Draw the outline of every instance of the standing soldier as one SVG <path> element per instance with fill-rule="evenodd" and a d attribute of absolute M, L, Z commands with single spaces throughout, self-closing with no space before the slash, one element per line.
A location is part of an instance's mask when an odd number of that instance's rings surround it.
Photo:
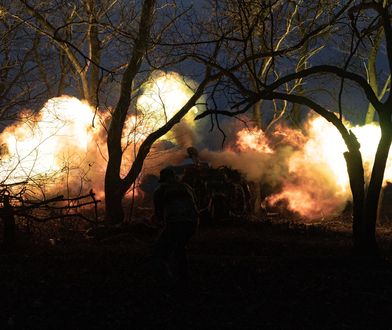
<path fill-rule="evenodd" d="M 160 171 L 160 185 L 154 194 L 154 199 L 155 215 L 158 221 L 163 223 L 164 227 L 155 245 L 153 253 L 155 257 L 161 258 L 167 262 L 167 264 L 172 266 L 171 270 L 181 284 L 186 284 L 189 278 L 189 267 L 185 249 L 188 242 L 195 232 L 198 221 L 198 212 L 192 188 L 185 183 L 179 182 L 172 168 L 166 168 Z"/>

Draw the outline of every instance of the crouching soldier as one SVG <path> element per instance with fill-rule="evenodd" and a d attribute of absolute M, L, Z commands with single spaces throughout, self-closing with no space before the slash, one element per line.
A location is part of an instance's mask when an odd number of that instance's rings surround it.
<path fill-rule="evenodd" d="M 195 232 L 198 221 L 198 212 L 192 188 L 188 185 L 178 180 L 174 172 L 171 168 L 166 168 L 160 171 L 160 185 L 154 193 L 154 198 L 155 216 L 164 226 L 160 234 L 154 247 L 153 255 L 157 258 L 163 259 L 169 266 L 172 273 L 176 280 L 183 284 L 187 284 L 189 277 L 189 267 L 186 252 L 186 245 Z"/>

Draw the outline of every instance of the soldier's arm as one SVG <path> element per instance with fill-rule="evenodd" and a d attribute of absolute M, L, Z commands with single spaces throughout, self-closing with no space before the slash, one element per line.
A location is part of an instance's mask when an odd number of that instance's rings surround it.
<path fill-rule="evenodd" d="M 155 191 L 154 196 L 154 210 L 155 216 L 159 223 L 163 223 L 164 221 L 164 213 L 163 196 L 163 192 L 162 188 L 159 188 Z"/>
<path fill-rule="evenodd" d="M 195 195 L 194 191 L 191 186 L 187 185 L 189 184 L 184 183 L 184 185 L 186 189 L 192 200 L 194 207 L 195 210 L 198 215 L 200 215 L 199 207 L 198 206 L 198 202 Z"/>

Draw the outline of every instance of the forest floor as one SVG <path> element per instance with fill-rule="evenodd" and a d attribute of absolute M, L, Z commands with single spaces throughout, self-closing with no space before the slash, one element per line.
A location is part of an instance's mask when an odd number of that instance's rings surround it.
<path fill-rule="evenodd" d="M 188 247 L 191 271 L 191 280 L 188 288 L 179 290 L 176 282 L 164 276 L 162 265 L 145 262 L 157 231 L 142 225 L 134 225 L 119 233 L 92 240 L 83 239 L 56 242 L 56 244 L 22 244 L 15 252 L 0 252 L 0 329 L 388 329 L 392 329 L 392 228 L 385 226 L 379 229 L 379 241 L 383 258 L 370 260 L 352 257 L 350 225 L 337 221 L 326 224 L 306 225 L 295 225 L 289 222 L 266 221 L 257 223 L 225 222 L 214 226 L 201 226 Z"/>

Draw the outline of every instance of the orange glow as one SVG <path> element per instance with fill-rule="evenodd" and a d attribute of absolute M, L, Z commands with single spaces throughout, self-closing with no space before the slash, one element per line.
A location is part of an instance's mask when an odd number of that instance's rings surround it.
<path fill-rule="evenodd" d="M 51 195 L 61 193 L 77 194 L 94 189 L 99 198 L 103 198 L 103 183 L 107 159 L 106 132 L 101 123 L 109 120 L 107 113 L 103 114 L 97 112 L 86 102 L 70 96 L 63 96 L 49 99 L 40 111 L 34 114 L 28 111 L 22 113 L 17 123 L 8 127 L 0 134 L 1 156 L 1 165 L 0 182 L 7 184 L 29 180 L 33 194 L 47 194 Z M 161 72 L 154 75 L 143 87 L 143 92 L 137 101 L 138 115 L 132 114 L 128 116 L 124 126 L 122 141 L 123 157 L 121 168 L 121 175 L 125 175 L 129 169 L 140 145 L 150 133 L 155 130 L 178 111 L 192 95 L 192 91 L 185 83 L 182 77 L 174 73 L 165 74 Z M 196 110 L 195 106 L 184 121 L 189 122 Z M 91 125 L 95 119 L 95 128 Z"/>
<path fill-rule="evenodd" d="M 328 217 L 336 215 L 343 210 L 347 201 L 351 199 L 351 194 L 346 164 L 343 154 L 347 149 L 342 138 L 336 128 L 321 117 L 316 117 L 309 121 L 305 132 L 308 139 L 301 148 L 291 154 L 287 159 L 289 176 L 287 180 L 283 181 L 281 192 L 269 197 L 268 202 L 273 205 L 282 200 L 286 201 L 289 209 L 309 219 Z M 380 136 L 380 131 L 378 125 L 372 124 L 371 125 L 351 127 L 361 145 L 361 152 L 363 157 L 365 173 L 369 176 L 374 159 L 374 156 Z M 385 181 L 392 179 L 391 160 L 389 159 L 385 175 Z"/>
<path fill-rule="evenodd" d="M 273 150 L 270 148 L 268 139 L 263 131 L 256 128 L 251 129 L 246 129 L 240 130 L 237 134 L 237 139 L 236 143 L 240 151 L 244 151 L 248 149 L 258 151 L 264 153 L 273 153 Z"/>
<path fill-rule="evenodd" d="M 97 155 L 97 151 L 94 147 L 100 132 L 92 127 L 92 122 L 94 115 L 94 110 L 87 103 L 70 96 L 63 96 L 50 99 L 36 115 L 26 112 L 20 116 L 20 120 L 16 125 L 8 127 L 1 133 L 0 138 L 1 143 L 4 147 L 2 158 L 2 171 L 0 177 L 2 183 L 11 183 L 29 180 L 42 194 L 63 193 L 66 188 L 71 194 L 80 189 L 81 184 L 89 191 L 91 182 L 100 171 L 99 162 L 103 159 Z"/>
<path fill-rule="evenodd" d="M 194 83 L 190 81 L 185 81 L 183 77 L 174 72 L 165 73 L 160 71 L 154 74 L 142 87 L 144 93 L 137 99 L 137 108 L 142 114 L 145 121 L 145 127 L 148 127 L 152 132 L 162 126 L 176 114 L 186 103 L 193 94 L 193 92 L 188 84 L 194 85 Z M 193 119 L 198 110 L 197 107 L 193 107 L 181 121 L 186 122 L 189 126 L 194 126 L 194 121 Z"/>
<path fill-rule="evenodd" d="M 217 152 L 203 150 L 200 155 L 214 167 L 225 165 L 241 171 L 248 180 L 265 184 L 274 192 L 266 198 L 267 205 L 274 206 L 283 202 L 284 207 L 298 214 L 305 219 L 318 219 L 331 217 L 340 213 L 351 198 L 351 193 L 345 160 L 343 155 L 347 150 L 343 140 L 337 129 L 322 117 L 311 117 L 302 131 L 282 126 L 279 126 L 272 132 L 268 136 L 260 130 L 255 129 L 238 131 L 235 147 L 228 147 L 225 151 Z M 378 125 L 368 125 L 364 126 L 351 127 L 361 144 L 361 150 L 366 175 L 369 176 L 374 157 L 380 136 L 380 131 Z M 389 159 L 385 174 L 385 181 L 392 181 L 392 163 Z"/>
<path fill-rule="evenodd" d="M 287 208 L 307 219 L 312 219 L 328 217 L 338 214 L 345 206 L 351 195 L 345 160 L 343 156 L 346 147 L 338 131 L 322 117 L 314 117 L 309 120 L 302 131 L 280 126 L 268 135 L 258 129 L 246 129 L 238 131 L 235 146 L 220 152 L 204 150 L 200 152 L 201 160 L 208 161 L 213 168 L 224 165 L 230 166 L 242 172 L 249 181 L 261 182 L 270 186 L 275 193 L 267 197 L 267 203 L 272 206 L 283 200 Z M 0 135 L 1 166 L 0 181 L 5 184 L 29 180 L 32 194 L 82 193 L 94 189 L 99 198 L 103 198 L 103 183 L 107 160 L 106 141 L 106 131 L 100 123 L 105 119 L 85 102 L 69 96 L 62 96 L 49 100 L 37 114 L 26 111 L 20 115 L 20 120 L 12 126 L 6 128 Z M 144 86 L 143 93 L 137 101 L 138 115 L 133 114 L 129 115 L 124 128 L 122 143 L 123 155 L 121 175 L 125 175 L 133 161 L 136 153 L 141 144 L 150 133 L 176 113 L 191 95 L 191 91 L 179 75 L 158 73 Z M 369 175 L 380 136 L 380 130 L 377 124 L 351 128 L 361 144 L 361 149 L 366 175 Z M 146 160 L 146 167 L 155 173 L 166 164 L 178 164 L 182 162 L 186 153 L 178 147 L 174 152 L 158 152 Z M 192 145 L 192 141 L 184 136 L 193 134 L 192 126 L 192 113 L 182 121 L 189 129 L 181 128 L 182 142 L 176 138 L 177 145 L 184 147 Z M 385 173 L 385 181 L 392 181 L 392 163 L 389 159 Z M 95 120 L 95 128 L 91 127 L 94 116 L 101 116 L 100 120 Z M 172 139 L 169 133 L 164 139 Z"/>

